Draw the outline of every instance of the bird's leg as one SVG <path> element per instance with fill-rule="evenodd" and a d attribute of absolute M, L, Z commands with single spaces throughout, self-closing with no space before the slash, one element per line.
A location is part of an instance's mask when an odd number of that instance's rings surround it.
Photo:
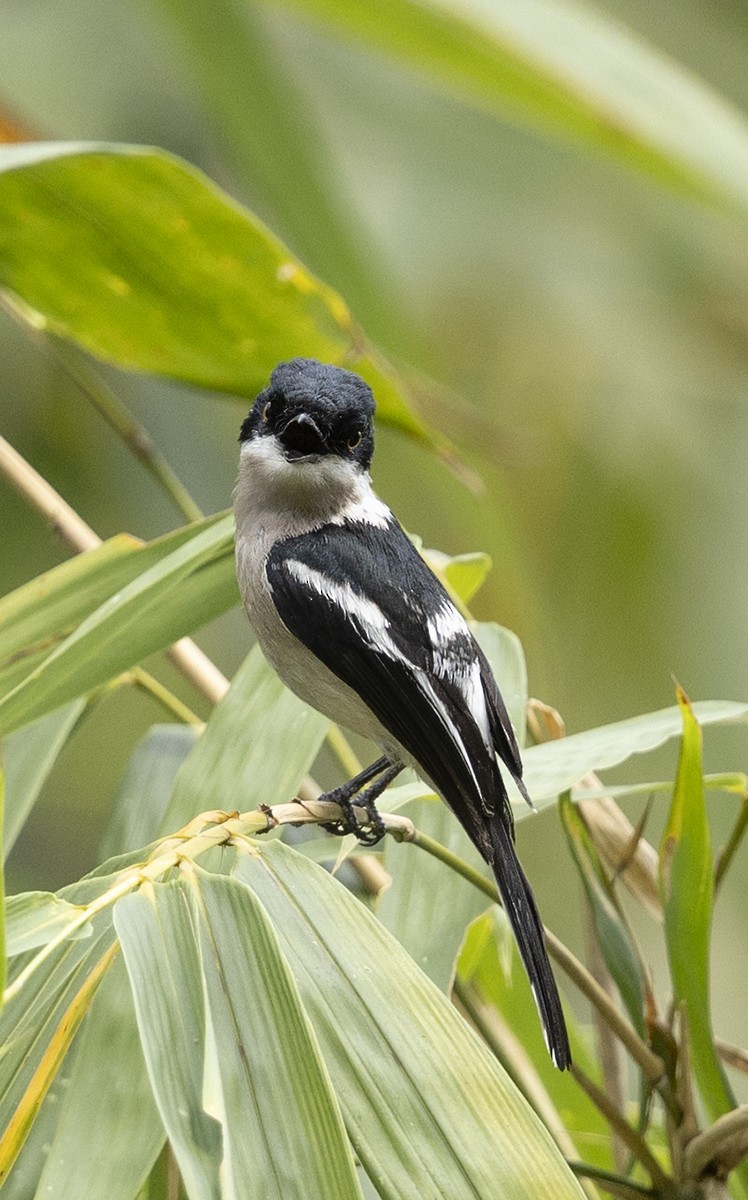
<path fill-rule="evenodd" d="M 383 756 L 346 783 L 318 798 L 338 804 L 343 812 L 340 821 L 322 826 L 329 832 L 340 835 L 352 832 L 363 844 L 370 845 L 376 844 L 384 836 L 385 828 L 376 807 L 376 800 L 403 768 L 403 764 Z M 365 808 L 368 819 L 363 825 L 354 814 L 354 795 L 358 806 Z M 369 787 L 361 790 L 369 782 Z"/>

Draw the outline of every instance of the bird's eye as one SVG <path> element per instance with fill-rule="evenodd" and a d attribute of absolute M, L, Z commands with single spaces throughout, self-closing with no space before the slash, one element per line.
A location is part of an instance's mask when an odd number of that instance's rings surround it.
<path fill-rule="evenodd" d="M 264 422 L 268 422 L 270 418 L 272 409 L 272 402 L 268 401 L 264 406 L 262 412 L 262 418 Z"/>
<path fill-rule="evenodd" d="M 349 437 L 347 444 L 350 451 L 355 450 L 360 444 L 362 440 L 362 430 L 358 430 Z"/>

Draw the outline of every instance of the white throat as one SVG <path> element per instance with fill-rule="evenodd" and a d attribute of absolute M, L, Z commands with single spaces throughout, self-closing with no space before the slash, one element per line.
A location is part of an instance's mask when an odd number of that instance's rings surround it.
<path fill-rule="evenodd" d="M 272 527 L 276 537 L 296 536 L 328 523 L 339 523 L 347 520 L 362 521 L 384 527 L 390 517 L 389 511 L 372 490 L 369 475 L 356 464 L 332 454 L 288 461 L 274 436 L 265 436 L 245 441 L 241 448 L 239 474 L 234 494 L 234 504 L 238 531 Z"/>

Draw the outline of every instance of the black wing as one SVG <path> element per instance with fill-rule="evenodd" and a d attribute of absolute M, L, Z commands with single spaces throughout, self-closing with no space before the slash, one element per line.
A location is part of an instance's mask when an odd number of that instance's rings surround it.
<path fill-rule="evenodd" d="M 444 590 L 394 519 L 385 529 L 363 523 L 344 526 L 332 525 L 276 544 L 265 567 L 273 599 L 282 621 L 334 674 L 354 690 L 435 785 L 494 872 L 529 975 L 554 1062 L 562 1069 L 570 1064 L 570 1054 L 559 998 L 545 950 L 542 927 L 530 887 L 514 851 L 511 809 L 494 751 L 502 757 L 523 791 L 519 752 L 506 708 L 484 655 Z"/>
<path fill-rule="evenodd" d="M 266 571 L 276 607 L 283 622 L 336 675 L 357 692 L 396 741 L 402 745 L 439 789 L 487 858 L 491 855 L 484 818 L 493 813 L 497 799 L 504 809 L 504 797 L 490 740 L 496 726 L 501 743 L 497 748 L 514 772 L 519 766 L 519 756 L 506 712 L 485 658 L 442 587 L 395 521 L 385 529 L 368 524 L 334 525 L 278 543 L 269 556 Z M 482 693 L 472 698 L 484 706 L 483 731 L 469 703 L 465 685 L 472 682 Z M 493 689 L 486 694 L 485 680 Z"/>

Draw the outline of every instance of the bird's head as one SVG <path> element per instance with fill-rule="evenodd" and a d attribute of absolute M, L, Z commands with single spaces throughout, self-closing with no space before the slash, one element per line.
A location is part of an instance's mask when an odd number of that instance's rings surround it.
<path fill-rule="evenodd" d="M 279 453 L 288 464 L 315 464 L 326 458 L 349 464 L 352 470 L 367 472 L 373 453 L 373 426 L 374 400 L 369 386 L 357 375 L 342 368 L 321 363 L 313 359 L 297 358 L 278 365 L 272 373 L 269 385 L 257 398 L 242 426 L 239 440 L 243 445 L 255 443 L 253 457 L 265 450 L 275 458 Z"/>

